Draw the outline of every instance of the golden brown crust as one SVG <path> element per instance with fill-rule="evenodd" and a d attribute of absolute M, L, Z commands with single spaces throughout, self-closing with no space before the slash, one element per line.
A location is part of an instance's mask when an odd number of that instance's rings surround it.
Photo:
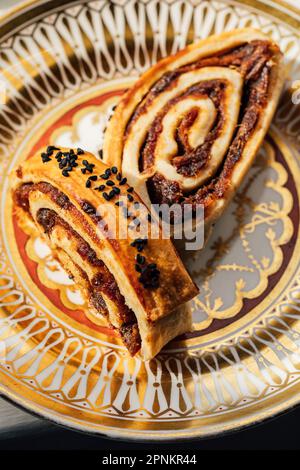
<path fill-rule="evenodd" d="M 146 260 L 146 265 L 155 263 L 159 274 L 159 284 L 153 288 L 140 281 L 141 273 L 136 270 L 138 248 L 132 245 L 134 239 L 128 233 L 124 239 L 110 238 L 112 231 L 111 219 L 116 214 L 117 222 L 121 218 L 126 227 L 132 222 L 115 203 L 130 195 L 128 209 L 133 213 L 136 202 L 142 203 L 139 198 L 129 187 L 118 174 L 110 172 L 110 177 L 106 178 L 105 172 L 109 168 L 89 153 L 77 155 L 76 164 L 66 175 L 66 167 L 61 168 L 56 158 L 59 153 L 69 154 L 69 149 L 51 150 L 48 158 L 47 151 L 39 152 L 16 169 L 12 175 L 12 186 L 16 204 L 28 215 L 32 217 L 40 230 L 44 232 L 52 248 L 68 271 L 75 273 L 78 280 L 83 274 L 78 267 L 82 267 L 88 280 L 84 286 L 87 291 L 90 283 L 97 287 L 97 295 L 92 298 L 91 308 L 96 306 L 99 314 L 103 300 L 103 313 L 107 309 L 110 322 L 113 326 L 120 329 L 124 324 L 124 339 L 133 320 L 137 319 L 142 341 L 142 353 L 148 358 L 157 353 L 157 345 L 153 345 L 147 338 L 150 329 L 154 329 L 161 319 L 171 317 L 173 311 L 197 294 L 197 289 L 186 271 L 171 242 L 167 240 L 149 238 L 143 248 L 142 254 Z M 162 336 L 164 344 L 178 334 L 189 329 L 190 321 L 187 316 L 187 327 L 181 326 L 180 331 L 170 330 Z M 104 193 L 108 195 L 114 186 L 120 191 L 107 201 L 104 197 Z M 86 188 L 86 184 L 90 176 L 97 180 L 91 180 Z M 114 182 L 113 186 L 106 186 L 108 181 Z M 105 186 L 105 190 L 98 190 L 99 186 Z M 131 335 L 135 334 L 132 327 Z"/>
<path fill-rule="evenodd" d="M 147 205 L 151 202 L 204 204 L 205 209 L 205 222 L 207 227 L 218 218 L 239 186 L 253 161 L 267 131 L 276 108 L 284 78 L 282 55 L 277 45 L 261 32 L 250 28 L 246 28 L 211 37 L 191 45 L 174 55 L 161 60 L 145 73 L 122 98 L 108 125 L 104 142 L 104 161 L 119 166 Z"/>

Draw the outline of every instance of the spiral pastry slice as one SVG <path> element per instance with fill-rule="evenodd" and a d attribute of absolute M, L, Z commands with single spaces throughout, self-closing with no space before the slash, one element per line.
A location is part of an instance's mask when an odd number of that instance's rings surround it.
<path fill-rule="evenodd" d="M 149 225 L 152 218 L 139 198 L 116 168 L 109 168 L 93 156 L 80 149 L 61 149 L 51 146 L 43 152 L 38 153 L 16 169 L 12 176 L 12 186 L 14 206 L 19 220 L 29 218 L 48 243 L 55 256 L 80 287 L 89 305 L 88 317 L 96 323 L 100 316 L 106 318 L 109 325 L 118 331 L 130 354 L 135 355 L 139 350 L 144 360 L 154 357 L 167 342 L 191 328 L 191 314 L 184 304 L 197 294 L 198 290 L 189 276 L 170 241 L 159 236 L 154 239 L 146 236 L 140 237 L 131 235 L 137 224 L 137 207 L 144 207 L 144 212 L 139 209 L 139 216 L 146 218 Z M 120 224 L 126 228 L 121 238 L 115 228 Z"/>
<path fill-rule="evenodd" d="M 210 225 L 221 213 L 238 187 L 252 162 L 266 133 L 277 104 L 283 81 L 282 55 L 277 45 L 261 32 L 251 29 L 241 29 L 215 36 L 191 45 L 175 54 L 160 61 L 145 73 L 121 99 L 108 125 L 105 135 L 103 154 L 104 161 L 121 169 L 146 204 L 155 203 L 204 205 L 206 227 Z"/>

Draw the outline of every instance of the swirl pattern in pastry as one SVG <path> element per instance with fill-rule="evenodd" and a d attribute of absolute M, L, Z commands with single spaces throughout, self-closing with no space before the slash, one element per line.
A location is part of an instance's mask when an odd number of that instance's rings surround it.
<path fill-rule="evenodd" d="M 214 36 L 189 46 L 175 54 L 160 61 L 139 78 L 137 82 L 122 97 L 106 129 L 103 153 L 104 161 L 121 169 L 146 204 L 155 203 L 203 205 L 207 225 L 213 222 L 222 212 L 242 180 L 252 162 L 267 131 L 278 101 L 284 78 L 282 55 L 277 45 L 261 32 L 247 28 Z"/>

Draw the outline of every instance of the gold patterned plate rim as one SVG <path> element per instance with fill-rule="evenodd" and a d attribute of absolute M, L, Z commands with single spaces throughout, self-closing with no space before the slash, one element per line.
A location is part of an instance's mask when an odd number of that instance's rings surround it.
<path fill-rule="evenodd" d="M 110 379 L 110 369 L 115 370 L 110 362 L 114 361 L 119 354 L 121 358 L 116 359 L 120 361 L 118 380 L 122 382 L 123 389 L 119 392 L 126 396 L 120 406 L 123 411 L 118 414 L 113 406 L 107 405 L 106 409 L 101 408 L 97 415 L 95 408 L 89 407 L 90 402 L 77 398 L 81 394 L 75 390 L 75 398 L 64 403 L 63 399 L 59 397 L 61 390 L 55 390 L 52 394 L 44 395 L 35 386 L 29 375 L 26 382 L 28 390 L 13 375 L 12 369 L 0 370 L 2 381 L 0 385 L 0 392 L 6 397 L 34 414 L 41 416 L 61 425 L 83 431 L 91 432 L 117 438 L 140 440 L 161 440 L 190 439 L 219 434 L 223 432 L 240 428 L 256 423 L 282 412 L 299 403 L 300 381 L 296 380 L 298 376 L 298 369 L 294 372 L 292 366 L 288 363 L 289 373 L 285 378 L 277 366 L 278 362 L 273 364 L 273 350 L 264 357 L 260 350 L 252 352 L 256 358 L 259 371 L 265 374 L 270 374 L 267 389 L 273 393 L 259 395 L 259 399 L 255 399 L 256 390 L 264 391 L 264 385 L 259 376 L 253 373 L 252 365 L 248 365 L 248 358 L 247 353 L 251 348 L 251 338 L 241 337 L 240 342 L 235 342 L 231 329 L 229 314 L 222 326 L 224 333 L 224 350 L 213 345 L 216 334 L 214 329 L 203 335 L 187 338 L 188 349 L 194 352 L 191 360 L 185 355 L 182 341 L 175 342 L 173 347 L 165 352 L 152 370 L 150 366 L 142 366 L 133 361 L 127 360 L 120 349 L 119 343 L 113 339 L 111 350 L 101 356 L 102 364 L 97 372 L 100 381 L 102 369 L 107 371 L 104 382 Z M 273 175 L 278 176 L 278 181 L 269 180 L 269 186 L 275 193 L 278 188 L 278 194 L 286 194 L 287 212 L 291 195 L 298 200 L 296 196 L 297 192 L 293 192 L 290 188 L 293 173 L 297 172 L 295 151 L 299 146 L 290 146 L 289 142 L 285 143 L 280 133 L 285 131 L 284 122 L 284 117 L 281 117 L 271 132 L 267 147 L 271 149 L 271 160 L 266 160 L 272 169 Z M 42 14 L 53 9 L 62 12 L 63 8 L 86 6 L 92 8 L 94 12 L 104 8 L 108 2 L 97 0 L 76 1 L 68 0 L 58 1 L 28 0 L 21 5 L 12 9 L 1 18 L 0 29 L 0 41 L 13 30 L 18 30 L 23 26 L 23 22 L 33 18 L 42 18 Z M 81 89 L 78 100 L 76 93 L 74 101 L 71 94 L 67 96 L 65 114 L 58 117 L 57 122 L 60 118 L 63 126 L 51 134 L 62 139 L 62 130 L 67 133 L 70 126 L 70 114 L 76 122 L 94 112 L 102 99 L 101 106 L 105 105 L 105 98 L 113 99 L 114 94 L 118 93 L 122 85 L 119 72 L 112 81 L 111 89 L 100 86 L 92 87 L 89 92 L 86 87 Z M 300 11 L 281 1 L 266 0 L 238 2 L 229 0 L 218 0 L 215 4 L 217 19 L 223 7 L 234 13 L 236 8 L 257 17 L 261 14 L 265 18 L 274 18 L 283 28 L 287 26 L 292 31 L 300 27 Z M 293 313 L 288 312 L 283 317 L 283 321 L 291 327 L 286 333 L 281 324 L 276 323 L 276 317 L 267 316 L 260 321 L 256 318 L 252 333 L 260 342 L 260 347 L 265 349 L 274 347 L 281 360 L 285 360 L 285 354 L 291 345 L 288 341 L 293 340 L 297 343 L 298 334 L 289 321 L 294 320 Z M 272 299 L 272 289 L 262 304 L 255 304 L 254 294 L 249 293 L 249 305 L 254 305 L 252 316 L 247 317 L 250 324 L 258 310 L 273 306 L 275 310 L 277 300 L 284 303 L 282 294 L 287 280 L 293 279 L 291 272 L 296 267 L 296 261 L 292 263 L 287 262 L 286 272 L 278 279 L 277 298 Z M 225 365 L 238 370 L 239 390 L 245 387 L 243 407 L 237 398 L 231 398 L 236 395 L 229 371 L 226 376 L 226 368 L 223 378 L 221 369 L 219 365 L 213 366 L 214 356 L 218 353 Z M 269 342 L 265 337 L 260 338 L 259 324 L 270 327 L 270 331 L 289 335 L 289 340 L 284 337 L 283 344 Z M 29 242 L 24 255 L 28 264 L 38 263 L 33 249 L 34 238 L 29 237 Z M 85 341 L 86 349 L 91 354 L 94 344 L 90 343 L 89 330 L 85 325 L 79 336 L 80 341 Z M 195 406 L 191 406 L 189 392 L 200 404 L 205 402 L 204 410 L 213 410 L 213 412 L 194 413 Z M 108 3 L 119 8 L 120 15 L 134 0 L 116 0 Z M 70 331 L 66 331 L 66 343 L 71 344 L 75 321 L 70 320 Z M 57 335 L 60 326 L 65 324 L 53 315 L 51 323 Z M 202 2 L 196 1 L 187 2 L 187 12 L 193 12 Z M 203 382 L 198 368 L 201 358 L 209 373 L 203 375 Z M 32 136 L 20 144 L 20 148 L 28 148 L 30 141 L 38 145 L 37 135 L 35 141 Z M 178 402 L 167 406 L 162 404 L 167 396 L 171 399 L 174 394 Z M 95 343 L 105 350 L 107 346 L 101 336 L 96 336 Z M 122 48 L 120 31 L 115 31 L 116 36 L 114 46 Z M 163 2 L 168 15 L 170 10 L 176 2 L 170 0 Z M 135 392 L 138 399 L 142 396 L 144 401 L 140 407 L 134 408 Z M 56 117 L 49 114 L 45 115 L 54 129 L 56 124 Z M 159 414 L 153 411 L 155 399 L 164 411 Z M 235 322 L 241 329 L 245 326 L 244 319 L 241 315 Z M 114 399 L 114 406 L 121 399 L 118 392 L 113 390 L 112 394 Z M 146 4 L 151 6 L 151 1 L 138 0 L 141 9 L 146 8 Z M 168 370 L 172 381 L 167 383 L 162 371 Z M 216 394 L 221 393 L 223 401 L 219 400 L 224 405 L 218 407 L 218 397 L 214 395 L 216 389 Z M 228 352 L 240 355 L 235 364 Z M 12 325 L 17 318 L 21 325 L 24 318 L 12 315 Z M 106 24 L 106 37 L 112 22 L 110 16 Z M 36 325 L 46 321 L 42 315 L 36 318 Z M 82 108 L 75 116 L 71 113 L 72 106 L 77 109 Z M 206 355 L 202 355 L 201 348 L 202 343 L 207 347 Z M 108 390 L 103 384 L 103 397 L 100 399 L 105 401 L 105 394 Z M 8 245 L 14 249 L 15 235 Z M 157 396 L 150 398 L 153 394 L 153 387 L 157 387 Z M 0 317 L 0 334 L 5 326 Z M 71 12 L 69 18 L 76 18 L 76 11 Z M 289 243 L 289 236 L 285 235 L 285 241 L 282 245 Z M 169 32 L 165 31 L 165 41 L 169 40 Z M 47 280 L 45 289 L 51 287 L 51 282 Z M 280 215 L 286 219 L 289 227 L 288 214 Z M 219 381 L 214 391 L 213 384 L 214 380 Z M 126 399 L 129 403 L 128 408 L 123 408 Z M 176 16 L 173 9 L 172 17 L 176 24 Z M 17 365 L 21 370 L 24 365 L 22 361 Z M 298 349 L 293 349 L 293 353 L 296 359 Z M 34 370 L 34 360 L 28 369 Z M 10 209 L 5 207 L 5 214 L 9 214 Z M 40 272 L 44 263 L 37 265 Z M 218 314 L 214 321 L 221 322 Z M 32 357 L 26 350 L 24 356 Z M 47 384 L 50 391 L 51 387 L 50 379 Z M 82 378 L 79 389 L 85 383 Z M 265 270 L 275 276 L 276 272 Z M 43 141 L 45 134 L 38 137 Z M 287 186 L 291 190 L 287 196 Z M 26 273 L 22 265 L 21 273 Z M 65 394 L 66 383 L 64 383 L 63 390 Z M 0 295 L 3 288 L 0 283 Z M 59 307 L 55 304 L 55 313 Z M 99 384 L 96 380 L 95 390 Z M 183 402 L 186 409 L 181 408 Z M 285 168 L 282 163 L 281 158 L 285 163 Z M 264 211 L 269 208 L 261 207 Z M 180 27 L 184 28 L 184 21 Z M 8 225 L 13 226 L 10 220 Z M 113 412 L 110 416 L 107 411 Z M 124 80 L 128 78 L 125 73 Z M 208 397 L 207 392 L 211 386 Z M 132 384 L 135 379 L 137 384 Z M 33 296 L 37 292 L 35 288 Z M 247 360 L 243 360 L 243 354 Z M 281 383 L 285 386 L 280 388 Z M 249 389 L 251 393 L 247 396 Z M 45 274 L 40 275 L 45 278 Z M 190 375 L 186 375 L 188 370 Z"/>

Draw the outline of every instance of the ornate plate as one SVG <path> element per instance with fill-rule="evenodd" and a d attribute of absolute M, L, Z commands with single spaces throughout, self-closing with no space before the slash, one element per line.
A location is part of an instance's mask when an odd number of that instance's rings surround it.
<path fill-rule="evenodd" d="M 1 224 L 0 249 L 0 391 L 19 404 L 36 413 L 73 428 L 117 437 L 140 439 L 169 439 L 205 436 L 250 424 L 284 410 L 300 401 L 300 296 L 299 235 L 300 149 L 298 92 L 290 88 L 300 74 L 300 12 L 290 10 L 285 4 L 271 1 L 188 1 L 124 0 L 44 1 L 30 1 L 3 19 L 0 28 L 1 105 L 0 110 L 0 162 Z M 47 248 L 29 227 L 18 228 L 12 214 L 7 175 L 16 163 L 47 143 L 69 146 L 81 146 L 93 152 L 101 150 L 103 132 L 112 108 L 128 85 L 153 62 L 192 41 L 216 32 L 249 25 L 260 28 L 277 40 L 285 53 L 289 79 L 274 122 L 255 165 L 203 251 L 187 261 L 202 291 L 194 303 L 195 332 L 173 342 L 153 361 L 143 364 L 137 359 L 130 359 L 119 341 L 104 324 L 95 326 L 84 315 L 86 308 L 77 288 L 51 256 Z"/>

